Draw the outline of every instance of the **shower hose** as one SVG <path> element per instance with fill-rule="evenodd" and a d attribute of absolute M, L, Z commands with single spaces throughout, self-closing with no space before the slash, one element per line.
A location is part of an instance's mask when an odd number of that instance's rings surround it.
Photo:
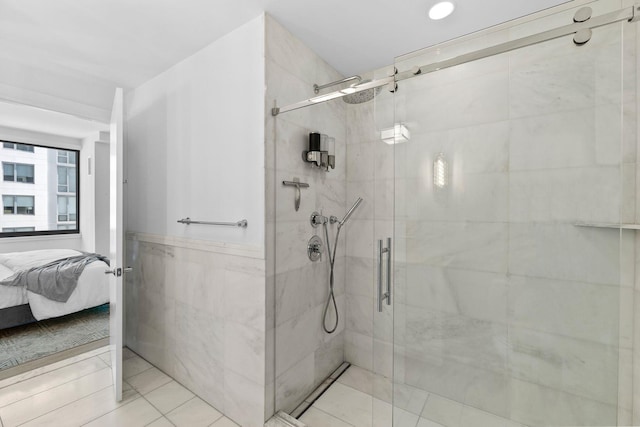
<path fill-rule="evenodd" d="M 325 305 L 322 325 L 325 332 L 331 334 L 338 328 L 339 319 L 338 310 L 334 293 L 334 269 L 335 257 L 337 250 L 337 245 L 341 227 L 338 226 L 334 242 L 333 253 L 331 250 L 331 246 L 329 238 L 328 225 L 326 220 L 323 225 L 325 233 L 327 250 L 328 254 L 330 267 L 329 286 L 329 295 Z M 332 328 L 328 328 L 326 324 L 328 311 L 331 304 L 333 304 L 335 315 L 335 323 Z"/>

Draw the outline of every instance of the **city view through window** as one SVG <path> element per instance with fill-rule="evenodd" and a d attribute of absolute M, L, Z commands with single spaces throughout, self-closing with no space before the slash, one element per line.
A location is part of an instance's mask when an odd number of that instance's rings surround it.
<path fill-rule="evenodd" d="M 3 141 L 0 150 L 0 161 L 2 165 L 3 176 L 0 185 L 0 192 L 2 196 L 3 209 L 0 218 L 0 237 L 26 235 L 78 232 L 78 176 L 78 151 L 38 146 L 7 141 Z"/>

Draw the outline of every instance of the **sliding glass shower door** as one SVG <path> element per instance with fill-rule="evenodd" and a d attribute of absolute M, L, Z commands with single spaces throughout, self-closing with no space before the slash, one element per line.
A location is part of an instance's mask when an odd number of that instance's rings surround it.
<path fill-rule="evenodd" d="M 635 207 L 624 202 L 635 176 L 635 159 L 635 140 L 624 146 L 623 121 L 632 130 L 632 115 L 623 115 L 635 102 L 635 87 L 631 92 L 625 84 L 622 55 L 626 33 L 633 24 L 622 23 L 594 29 L 590 42 L 579 47 L 569 36 L 402 81 L 395 97 L 395 124 L 407 128 L 411 137 L 395 145 L 394 255 L 395 259 L 394 302 L 393 399 L 394 425 L 420 425 L 469 426 L 616 425 L 625 408 L 619 404 L 619 359 L 626 349 L 626 332 L 620 329 L 620 302 L 630 284 L 626 278 L 627 247 L 633 248 L 633 231 L 621 231 L 621 223 L 634 222 Z M 575 9 L 560 14 L 399 58 L 395 63 L 400 72 L 572 22 Z M 605 12 L 605 1 L 594 5 L 594 15 Z"/>

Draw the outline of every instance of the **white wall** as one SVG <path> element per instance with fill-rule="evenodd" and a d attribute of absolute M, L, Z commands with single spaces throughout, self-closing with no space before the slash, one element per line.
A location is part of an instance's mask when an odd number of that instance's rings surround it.
<path fill-rule="evenodd" d="M 239 424 L 246 427 L 263 427 L 265 415 L 265 327 L 266 321 L 264 239 L 265 208 L 264 147 L 264 20 L 262 16 L 247 23 L 128 94 L 125 105 L 125 140 L 127 263 L 134 271 L 126 277 L 126 345 Z M 214 226 L 177 224 L 177 220 L 188 216 L 199 221 L 235 221 L 246 218 L 249 223 L 248 229 Z"/>
<path fill-rule="evenodd" d="M 126 132 L 128 231 L 250 245 L 263 248 L 264 244 L 264 52 L 263 16 L 251 21 L 129 93 L 125 102 Z M 228 227 L 177 224 L 177 220 L 188 216 L 195 220 L 214 221 L 234 221 L 247 218 L 249 226 L 246 230 Z"/>

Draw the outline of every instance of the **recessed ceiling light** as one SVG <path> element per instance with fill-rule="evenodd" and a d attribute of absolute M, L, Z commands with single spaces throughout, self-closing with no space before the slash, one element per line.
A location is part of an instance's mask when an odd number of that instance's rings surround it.
<path fill-rule="evenodd" d="M 454 10 L 455 6 L 452 2 L 448 1 L 443 1 L 435 4 L 429 11 L 429 18 L 433 20 L 439 20 L 444 18 L 450 15 Z"/>

